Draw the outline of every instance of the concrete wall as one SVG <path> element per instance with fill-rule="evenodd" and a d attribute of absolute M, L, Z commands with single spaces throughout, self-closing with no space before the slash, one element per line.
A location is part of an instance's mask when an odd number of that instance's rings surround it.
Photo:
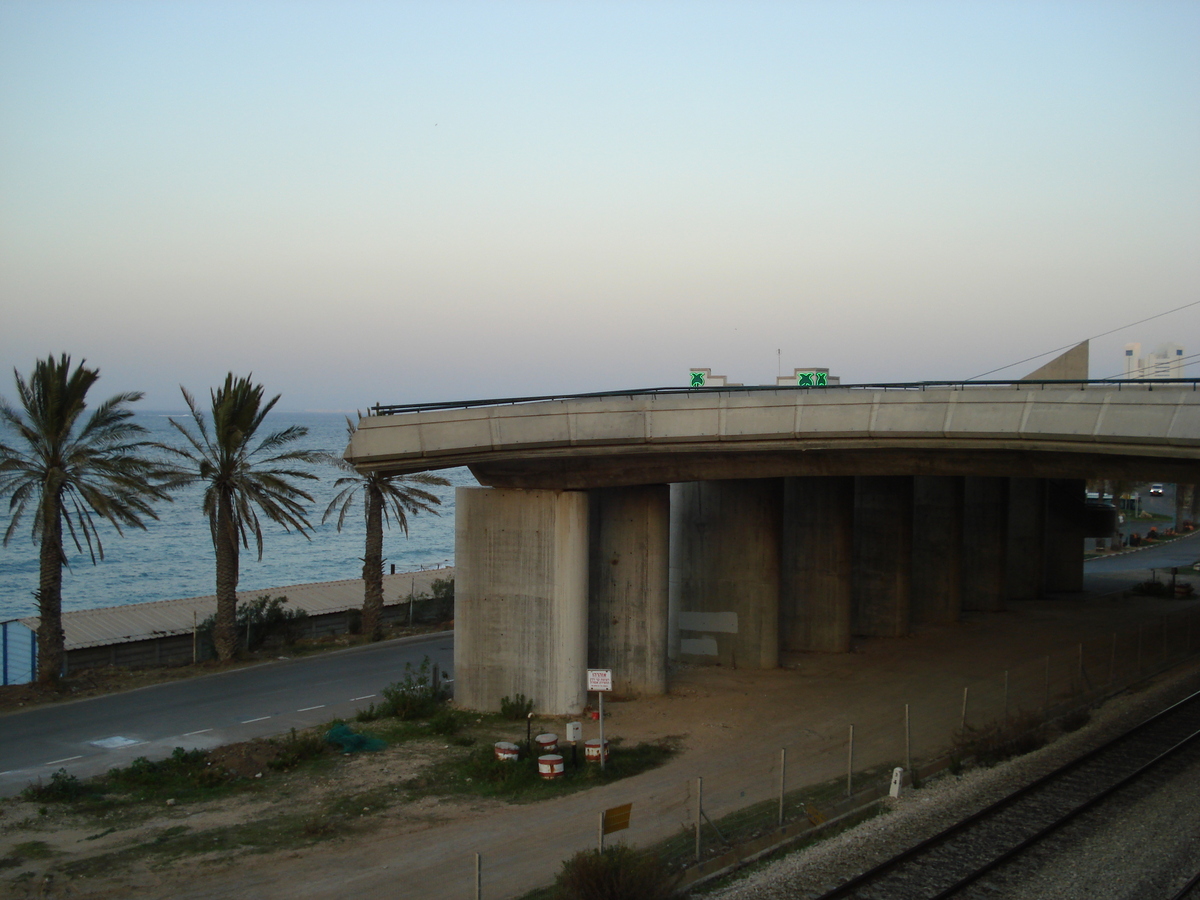
<path fill-rule="evenodd" d="M 587 641 L 588 556 L 588 495 L 580 492 L 476 488 L 456 489 L 455 702 L 462 707 L 497 711 L 501 697 L 520 693 L 533 700 L 537 711 L 549 714 L 577 714 L 585 704 Z"/>
<path fill-rule="evenodd" d="M 1046 483 L 1046 512 L 1044 566 L 1044 585 L 1047 592 L 1077 592 L 1083 590 L 1083 563 L 1086 532 L 1084 508 L 1086 482 L 1081 479 L 1048 479 Z"/>
<path fill-rule="evenodd" d="M 677 591 L 680 658 L 686 662 L 772 669 L 778 665 L 779 641 L 780 508 L 783 484 L 775 478 L 691 483 L 677 486 L 672 492 L 672 555 L 679 575 L 672 588 Z"/>
<path fill-rule="evenodd" d="M 1009 479 L 993 477 L 967 477 L 964 484 L 963 543 L 963 610 L 998 611 L 1003 609 L 1006 595 L 1009 500 L 1008 495 Z"/>
<path fill-rule="evenodd" d="M 852 582 L 851 573 L 853 546 L 854 479 L 849 477 L 804 477 L 784 479 L 781 563 L 780 628 L 782 649 L 790 651 L 849 652 L 851 644 L 852 620 Z"/>
<path fill-rule="evenodd" d="M 667 683 L 669 486 L 654 485 L 645 487 L 601 489 L 590 492 L 588 666 L 613 669 L 614 691 L 622 695 L 665 694 Z"/>
<path fill-rule="evenodd" d="M 911 598 L 913 506 L 913 479 L 905 477 L 857 477 L 855 481 L 854 581 L 853 586 L 854 634 L 873 637 L 890 637 L 906 635 L 909 631 Z"/>
<path fill-rule="evenodd" d="M 961 615 L 963 596 L 963 478 L 949 476 L 919 476 L 913 479 L 913 530 L 911 620 L 913 624 L 945 624 L 958 622 Z"/>
<path fill-rule="evenodd" d="M 1046 495 L 1044 479 L 1012 478 L 1009 484 L 1009 498 L 1007 572 L 1006 583 L 1007 599 L 1016 601 L 1039 599 L 1043 593 L 1045 573 L 1045 517 Z"/>

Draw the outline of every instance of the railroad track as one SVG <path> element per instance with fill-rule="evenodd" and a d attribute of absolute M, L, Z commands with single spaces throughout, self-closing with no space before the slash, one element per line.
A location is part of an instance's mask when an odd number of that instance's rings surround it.
<path fill-rule="evenodd" d="M 979 880 L 1028 853 L 1083 813 L 1093 809 L 1118 792 L 1150 777 L 1168 761 L 1200 752 L 1200 692 L 1195 693 L 1119 737 L 1047 775 L 891 859 L 847 881 L 818 899 L 855 898 L 862 900 L 937 900 L 953 897 L 968 897 Z"/>

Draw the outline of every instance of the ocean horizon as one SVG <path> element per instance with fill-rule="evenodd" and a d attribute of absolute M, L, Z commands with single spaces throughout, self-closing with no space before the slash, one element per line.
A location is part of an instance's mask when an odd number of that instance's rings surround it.
<path fill-rule="evenodd" d="M 215 590 L 215 558 L 207 521 L 201 510 L 202 487 L 196 486 L 176 492 L 173 501 L 155 505 L 158 520 L 148 520 L 146 529 L 125 529 L 124 537 L 102 519 L 97 526 L 106 556 L 93 567 L 86 546 L 78 553 L 68 534 L 65 542 L 70 565 L 64 569 L 62 604 L 63 612 L 214 594 Z M 336 529 L 336 514 L 323 526 L 320 519 L 335 493 L 334 482 L 343 473 L 331 465 L 312 468 L 321 478 L 301 485 L 315 499 L 308 507 L 308 521 L 312 524 L 311 541 L 295 531 L 289 532 L 260 516 L 263 532 L 263 558 L 259 562 L 253 538 L 240 555 L 239 591 L 264 591 L 285 585 L 360 578 L 366 531 L 360 496 L 340 533 Z M 451 486 L 430 489 L 442 500 L 438 515 L 409 516 L 409 536 L 394 525 L 384 533 L 385 572 L 394 564 L 397 572 L 454 564 L 454 487 L 478 484 L 466 467 L 437 472 L 451 481 Z M 32 540 L 28 513 L 6 547 L 0 548 L 0 621 L 37 615 L 38 547 Z M 309 431 L 294 447 L 341 455 L 347 444 L 345 412 L 305 413 L 273 412 L 264 423 L 264 434 L 298 424 Z M 180 445 L 184 439 L 167 420 L 191 423 L 189 412 L 137 410 L 134 419 L 149 431 L 148 440 Z M 0 501 L 0 530 L 7 528 L 10 520 L 7 497 Z"/>

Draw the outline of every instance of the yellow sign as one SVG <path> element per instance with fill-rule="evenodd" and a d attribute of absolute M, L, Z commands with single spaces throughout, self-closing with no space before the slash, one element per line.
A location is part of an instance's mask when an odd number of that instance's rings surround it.
<path fill-rule="evenodd" d="M 604 810 L 603 829 L 603 834 L 607 835 L 614 832 L 629 828 L 632 803 Z"/>

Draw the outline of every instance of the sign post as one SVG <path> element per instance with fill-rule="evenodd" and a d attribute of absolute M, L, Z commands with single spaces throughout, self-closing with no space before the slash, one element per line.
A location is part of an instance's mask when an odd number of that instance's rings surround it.
<path fill-rule="evenodd" d="M 606 747 L 604 737 L 604 717 L 603 700 L 604 692 L 612 692 L 612 669 L 587 669 L 587 690 L 597 692 L 599 696 L 599 714 L 600 764 L 603 771 L 606 764 Z"/>

